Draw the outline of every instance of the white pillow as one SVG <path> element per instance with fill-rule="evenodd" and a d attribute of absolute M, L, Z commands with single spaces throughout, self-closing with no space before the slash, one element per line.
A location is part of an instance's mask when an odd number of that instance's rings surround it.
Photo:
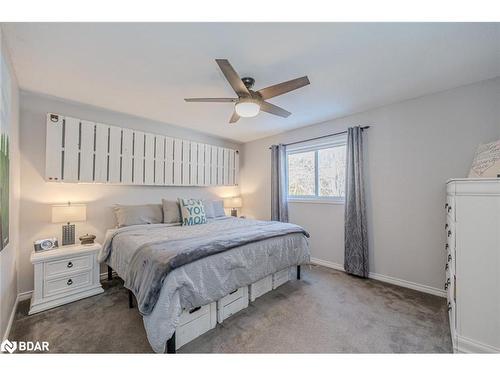
<path fill-rule="evenodd" d="M 181 211 L 182 221 L 182 225 L 185 226 L 204 224 L 207 223 L 207 220 L 203 203 L 203 201 L 198 199 L 185 199 L 179 198 L 179 203 Z"/>

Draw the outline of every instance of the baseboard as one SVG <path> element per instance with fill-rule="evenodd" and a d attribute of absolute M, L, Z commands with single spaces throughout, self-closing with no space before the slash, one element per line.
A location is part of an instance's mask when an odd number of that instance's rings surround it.
<path fill-rule="evenodd" d="M 376 273 L 370 272 L 369 274 L 369 278 L 380 281 L 399 286 L 438 296 L 441 297 L 446 297 L 446 293 L 444 290 L 413 282 L 397 278 Z M 311 258 L 311 263 L 342 271 L 344 271 L 343 265 L 336 263 L 315 258 Z"/>
<path fill-rule="evenodd" d="M 19 302 L 19 296 L 18 294 L 14 303 L 9 319 L 4 335 L 3 334 L 2 342 L 5 341 L 9 337 L 13 322 L 17 311 L 17 307 Z"/>
<path fill-rule="evenodd" d="M 311 257 L 311 263 L 329 268 L 335 269 L 341 271 L 345 272 L 343 265 L 336 263 Z"/>
<path fill-rule="evenodd" d="M 19 293 L 18 296 L 18 301 L 20 302 L 31 298 L 33 291 L 26 291 L 28 292 Z"/>
<path fill-rule="evenodd" d="M 483 343 L 480 343 L 474 340 L 457 335 L 457 352 L 462 353 L 499 353 L 500 349 Z"/>

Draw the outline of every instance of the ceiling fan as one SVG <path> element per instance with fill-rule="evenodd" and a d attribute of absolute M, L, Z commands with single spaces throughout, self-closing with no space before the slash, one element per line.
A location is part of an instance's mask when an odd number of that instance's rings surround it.
<path fill-rule="evenodd" d="M 237 98 L 186 98 L 185 102 L 201 102 L 224 103 L 234 103 L 234 110 L 229 123 L 235 123 L 242 117 L 254 117 L 261 111 L 286 118 L 292 113 L 281 108 L 266 101 L 266 100 L 289 92 L 310 84 L 308 77 L 306 76 L 298 78 L 261 89 L 257 91 L 252 90 L 255 80 L 250 77 L 246 77 L 240 78 L 238 74 L 226 59 L 216 59 L 216 62 L 227 80 L 237 95 Z"/>

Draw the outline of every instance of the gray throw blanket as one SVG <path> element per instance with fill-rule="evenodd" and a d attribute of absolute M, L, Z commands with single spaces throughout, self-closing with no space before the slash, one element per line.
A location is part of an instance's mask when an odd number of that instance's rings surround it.
<path fill-rule="evenodd" d="M 309 234 L 300 226 L 288 223 L 248 220 L 247 225 L 229 228 L 222 233 L 212 232 L 201 235 L 184 238 L 158 240 L 144 244 L 137 249 L 130 262 L 128 274 L 125 278 L 125 287 L 131 290 L 136 297 L 139 310 L 144 316 L 151 313 L 158 299 L 165 278 L 170 271 L 184 265 L 209 256 L 229 250 L 236 247 L 271 238 L 294 233 L 302 233 L 309 238 Z"/>

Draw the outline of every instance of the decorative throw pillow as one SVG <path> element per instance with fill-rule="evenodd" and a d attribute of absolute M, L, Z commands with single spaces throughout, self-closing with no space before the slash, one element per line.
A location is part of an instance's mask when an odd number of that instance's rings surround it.
<path fill-rule="evenodd" d="M 214 214 L 215 217 L 222 217 L 226 216 L 224 209 L 224 202 L 221 200 L 217 200 L 219 201 L 214 201 L 212 202 Z"/>
<path fill-rule="evenodd" d="M 182 218 L 182 225 L 185 226 L 195 225 L 207 223 L 207 220 L 202 200 L 194 199 L 183 199 L 179 198 L 179 202 Z"/>
<path fill-rule="evenodd" d="M 143 224 L 157 224 L 163 222 L 163 217 L 162 206 L 158 204 L 148 204 L 144 205 L 116 205 L 113 207 L 117 222 L 117 226 L 120 227 Z"/>
<path fill-rule="evenodd" d="M 162 199 L 163 215 L 163 222 L 167 224 L 172 224 L 181 223 L 181 216 L 179 202 Z"/>
<path fill-rule="evenodd" d="M 210 200 L 203 200 L 203 203 L 205 211 L 206 217 L 207 219 L 211 219 L 215 218 L 215 216 L 213 206 L 213 202 Z"/>

